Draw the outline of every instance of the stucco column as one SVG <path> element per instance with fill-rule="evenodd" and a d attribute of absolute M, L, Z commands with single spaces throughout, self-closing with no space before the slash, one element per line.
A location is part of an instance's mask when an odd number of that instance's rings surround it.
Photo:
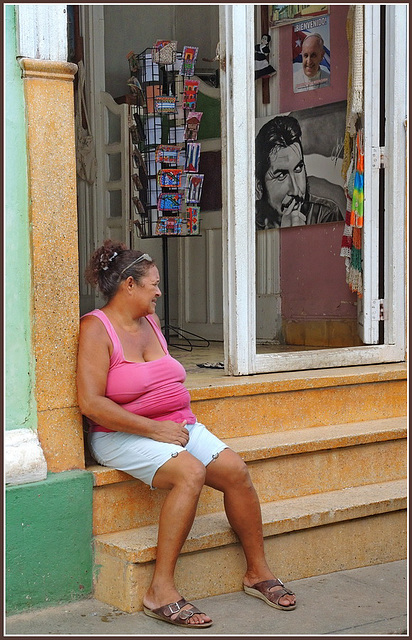
<path fill-rule="evenodd" d="M 29 213 L 31 228 L 33 310 L 33 346 L 36 362 L 36 396 L 38 415 L 38 435 L 47 463 L 48 470 L 54 472 L 85 467 L 82 422 L 77 405 L 75 379 L 79 310 L 77 213 L 73 81 L 77 66 L 71 63 L 22 58 L 20 62 L 23 74 L 26 110 L 29 198 Z"/>

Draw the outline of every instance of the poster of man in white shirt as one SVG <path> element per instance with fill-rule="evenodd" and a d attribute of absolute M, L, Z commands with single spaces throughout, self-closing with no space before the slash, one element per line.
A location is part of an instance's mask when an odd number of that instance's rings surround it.
<path fill-rule="evenodd" d="M 306 20 L 297 23 L 293 25 L 292 36 L 293 40 L 292 44 L 293 50 L 293 85 L 294 93 L 311 90 L 321 89 L 330 85 L 330 41 L 329 16 L 319 16 L 319 17 Z"/>

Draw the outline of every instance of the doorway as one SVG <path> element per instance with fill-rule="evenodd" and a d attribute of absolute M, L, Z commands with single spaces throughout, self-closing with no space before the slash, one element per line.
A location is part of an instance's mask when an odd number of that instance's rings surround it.
<path fill-rule="evenodd" d="M 87 81 L 86 100 L 89 104 L 89 118 L 94 134 L 98 165 L 106 170 L 100 171 L 94 185 L 79 183 L 79 248 L 82 272 L 91 247 L 98 246 L 107 234 L 122 238 L 128 246 L 148 252 L 154 257 L 164 275 L 167 271 L 168 311 L 171 326 L 177 327 L 188 335 L 192 332 L 203 339 L 223 342 L 222 304 L 221 177 L 220 97 L 216 49 L 219 37 L 219 6 L 164 6 L 140 5 L 122 5 L 92 6 L 78 6 L 78 36 L 81 42 Z M 132 145 L 123 132 L 132 122 L 134 109 L 130 105 L 130 55 L 152 50 L 153 43 L 160 39 L 177 41 L 180 51 L 186 44 L 198 47 L 194 77 L 199 85 L 196 108 L 203 113 L 197 137 L 202 152 L 199 172 L 204 174 L 204 184 L 200 206 L 200 233 L 192 237 L 147 238 L 142 235 L 135 223 L 140 218 L 133 201 L 133 187 L 128 170 L 124 166 L 127 145 Z M 97 298 L 81 283 L 82 312 L 101 305 L 103 301 Z M 159 315 L 165 318 L 164 296 L 159 305 Z M 167 270 L 165 264 L 164 246 L 167 242 Z"/>
<path fill-rule="evenodd" d="M 242 220 L 243 213 L 236 207 L 229 213 L 231 203 L 247 183 L 248 193 L 244 201 L 249 212 L 255 209 L 254 194 L 253 166 L 255 121 L 248 113 L 248 139 L 240 154 L 232 153 L 232 157 L 247 158 L 244 183 L 228 175 L 228 147 L 236 148 L 232 124 L 227 125 L 227 115 L 234 106 L 228 103 L 228 75 L 234 71 L 229 66 L 223 71 L 231 45 L 230 38 L 235 22 L 226 20 L 230 12 L 245 33 L 243 44 L 233 46 L 232 58 L 238 67 L 243 67 L 245 56 L 249 57 L 247 83 L 237 84 L 234 90 L 238 97 L 246 85 L 253 91 L 261 91 L 253 80 L 253 54 L 259 25 L 258 20 L 249 22 L 255 7 L 203 6 L 180 6 L 162 7 L 162 15 L 155 18 L 156 6 L 120 5 L 82 8 L 83 36 L 93 86 L 90 92 L 91 107 L 95 120 L 99 102 L 96 98 L 101 90 L 115 98 L 125 92 L 129 73 L 127 55 L 132 49 L 140 50 L 137 33 L 143 33 L 146 40 L 141 40 L 142 49 L 150 47 L 159 36 L 183 42 L 199 43 L 199 58 L 206 67 L 198 69 L 203 83 L 216 84 L 216 71 L 220 69 L 219 87 L 223 116 L 221 137 L 201 140 L 211 153 L 222 153 L 222 172 L 223 209 L 204 210 L 204 238 L 174 238 L 170 245 L 169 258 L 171 317 L 178 327 L 194 328 L 206 338 L 224 343 L 226 372 L 234 375 L 285 369 L 323 367 L 341 357 L 341 344 L 299 342 L 299 326 L 295 315 L 302 312 L 293 308 L 293 297 L 300 299 L 303 290 L 311 303 L 319 294 L 319 280 L 316 284 L 297 278 L 283 292 L 284 306 L 282 302 L 281 274 L 287 278 L 292 272 L 288 260 L 296 267 L 297 257 L 301 260 L 300 270 L 306 277 L 309 272 L 304 252 L 298 247 L 310 248 L 315 229 L 271 229 L 250 233 L 250 219 L 243 225 Z M 253 237 L 257 243 L 244 277 L 242 263 L 231 258 L 238 233 L 231 233 L 229 218 L 236 215 L 236 226 L 243 226 L 243 248 L 248 248 Z M 321 224 L 327 239 L 318 242 L 317 251 L 324 249 L 327 257 L 335 251 L 344 226 L 333 223 L 333 228 Z M 160 241 L 142 239 L 132 232 L 131 241 L 135 247 L 151 252 L 160 264 L 162 258 Z M 253 295 L 247 294 L 248 303 L 243 307 L 243 294 L 227 282 L 235 272 L 241 282 L 253 290 Z M 341 362 L 362 362 L 384 357 L 358 351 L 347 355 Z M 351 325 L 357 324 L 352 311 L 359 305 L 353 297 L 340 305 L 340 309 L 352 309 Z M 255 111 L 259 118 L 270 118 L 267 104 Z M 257 356 L 261 345 L 272 347 L 263 359 Z M 97 242 L 99 234 L 95 227 L 89 235 L 89 243 Z M 245 356 L 241 368 L 234 364 L 241 350 Z M 242 332 L 242 340 L 232 339 L 233 330 Z M 312 319 L 305 308 L 305 331 Z M 269 80 L 275 87 L 281 77 L 277 74 Z M 314 351 L 311 358 L 304 357 L 305 348 Z M 243 108 L 250 111 L 250 92 Z M 220 63 L 217 57 L 216 46 L 220 39 Z M 129 40 L 125 37 L 125 24 L 130 31 Z M 334 255 L 340 264 L 343 268 L 344 260 L 339 256 Z M 288 310 L 289 316 L 282 315 L 282 306 Z M 312 357 L 319 351 L 330 352 L 334 352 Z M 198 301 L 196 297 L 200 290 L 204 299 Z M 342 324 L 342 318 L 338 312 L 337 322 Z M 300 286 L 293 292 L 297 280 Z M 324 308 L 314 312 L 324 314 Z M 280 108 L 275 99 L 274 109 Z M 295 331 L 291 339 L 291 325 Z M 323 299 L 329 299 L 327 291 Z"/>

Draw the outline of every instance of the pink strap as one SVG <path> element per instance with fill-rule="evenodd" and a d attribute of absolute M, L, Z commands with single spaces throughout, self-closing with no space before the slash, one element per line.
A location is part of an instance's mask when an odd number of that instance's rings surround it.
<path fill-rule="evenodd" d="M 123 356 L 123 351 L 122 346 L 115 330 L 109 319 L 104 312 L 99 309 L 96 309 L 84 315 L 83 317 L 90 315 L 94 316 L 100 319 L 104 325 L 113 345 L 113 351 L 111 357 L 111 365 L 115 364 L 118 360 L 120 361 Z"/>
<path fill-rule="evenodd" d="M 115 330 L 109 319 L 104 312 L 99 309 L 95 309 L 84 316 L 92 315 L 97 317 L 102 321 L 113 344 L 113 351 L 111 359 L 111 364 L 114 364 L 116 360 L 124 358 L 122 346 Z M 147 315 L 146 318 L 153 329 L 165 353 L 168 354 L 168 349 L 167 342 L 157 323 L 151 315 Z"/>
<path fill-rule="evenodd" d="M 168 347 L 167 342 L 161 330 L 158 325 L 154 319 L 152 315 L 147 315 L 146 318 L 154 330 L 158 338 L 160 343 L 164 350 L 167 355 L 168 353 Z"/>

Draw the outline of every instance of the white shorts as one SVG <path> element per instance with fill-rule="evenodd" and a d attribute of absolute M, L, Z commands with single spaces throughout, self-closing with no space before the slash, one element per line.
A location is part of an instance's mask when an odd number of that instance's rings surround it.
<path fill-rule="evenodd" d="M 109 432 L 90 432 L 88 438 L 90 451 L 97 462 L 102 465 L 124 471 L 147 484 L 153 489 L 152 482 L 155 474 L 160 467 L 172 457 L 176 457 L 178 453 L 185 450 L 202 462 L 205 467 L 214 459 L 228 446 L 208 430 L 202 423 L 197 422 L 191 425 L 185 425 L 189 432 L 189 441 L 185 447 L 156 441 L 139 435 L 117 431 Z"/>

